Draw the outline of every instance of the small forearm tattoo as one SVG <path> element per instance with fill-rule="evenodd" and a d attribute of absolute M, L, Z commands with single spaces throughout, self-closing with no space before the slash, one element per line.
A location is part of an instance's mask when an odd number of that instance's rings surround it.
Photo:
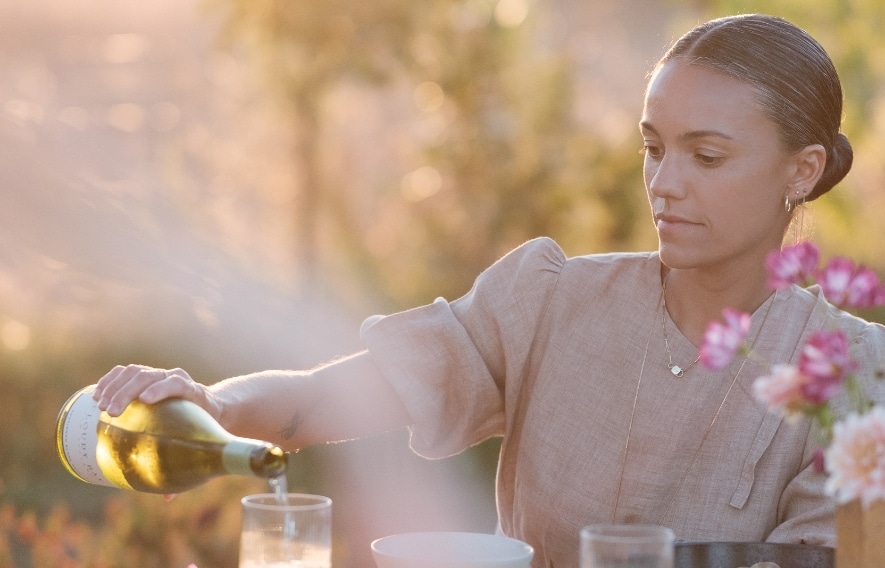
<path fill-rule="evenodd" d="M 300 412 L 296 412 L 292 417 L 288 423 L 278 432 L 282 438 L 287 440 L 292 438 L 295 434 L 302 422 L 303 421 Z"/>

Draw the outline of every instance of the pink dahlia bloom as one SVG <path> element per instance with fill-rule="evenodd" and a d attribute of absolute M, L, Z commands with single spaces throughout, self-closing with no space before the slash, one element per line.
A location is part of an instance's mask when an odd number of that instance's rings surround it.
<path fill-rule="evenodd" d="M 885 499 L 885 409 L 877 406 L 862 415 L 852 413 L 833 427 L 833 440 L 826 452 L 825 462 L 829 476 L 826 482 L 826 492 L 842 504 L 859 498 L 864 507 L 877 500 Z"/>
<path fill-rule="evenodd" d="M 727 367 L 742 347 L 750 328 L 751 322 L 750 315 L 727 307 L 723 312 L 724 323 L 714 321 L 709 323 L 705 331 L 703 342 L 700 351 L 700 360 L 705 367 L 714 370 L 720 370 Z"/>
<path fill-rule="evenodd" d="M 803 242 L 796 245 L 785 247 L 780 250 L 773 251 L 767 256 L 766 265 L 769 277 L 768 282 L 769 286 L 775 290 L 786 288 L 793 284 L 806 285 L 817 271 L 820 254 L 818 248 L 810 242 Z"/>

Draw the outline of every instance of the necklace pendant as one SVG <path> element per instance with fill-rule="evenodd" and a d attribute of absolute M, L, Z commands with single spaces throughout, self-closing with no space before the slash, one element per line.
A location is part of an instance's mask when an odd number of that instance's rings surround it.
<path fill-rule="evenodd" d="M 669 367 L 670 372 L 676 377 L 680 378 L 684 376 L 684 371 L 679 365 L 675 364 L 670 364 Z"/>

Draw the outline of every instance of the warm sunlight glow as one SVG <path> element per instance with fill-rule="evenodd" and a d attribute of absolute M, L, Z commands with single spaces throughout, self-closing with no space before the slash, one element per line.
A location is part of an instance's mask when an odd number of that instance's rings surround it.
<path fill-rule="evenodd" d="M 139 105 L 131 103 L 113 105 L 107 112 L 106 120 L 109 125 L 119 130 L 126 132 L 134 132 L 140 130 L 144 124 L 146 119 L 146 113 L 143 107 Z"/>
<path fill-rule="evenodd" d="M 27 349 L 31 342 L 31 331 L 30 327 L 16 320 L 7 320 L 0 329 L 0 343 L 9 350 L 21 351 Z"/>
<path fill-rule="evenodd" d="M 170 102 L 161 102 L 153 105 L 150 109 L 149 124 L 154 130 L 160 132 L 168 132 L 174 129 L 179 123 L 181 116 L 181 112 L 178 106 Z"/>
<path fill-rule="evenodd" d="M 212 306 L 211 300 L 203 297 L 193 297 L 193 313 L 200 322 L 207 327 L 216 327 L 219 323 L 217 314 Z"/>
<path fill-rule="evenodd" d="M 3 111 L 11 117 L 16 119 L 21 122 L 31 122 L 38 123 L 42 122 L 43 116 L 43 110 L 42 106 L 35 102 L 22 99 L 12 99 L 7 101 L 3 106 Z"/>
<path fill-rule="evenodd" d="M 87 110 L 79 106 L 67 106 L 58 112 L 57 118 L 60 122 L 77 130 L 84 131 L 88 128 L 90 121 L 90 116 Z"/>
<path fill-rule="evenodd" d="M 468 0 L 462 3 L 458 16 L 457 22 L 462 30 L 466 30 L 482 28 L 488 24 L 492 16 L 489 4 L 484 0 Z"/>
<path fill-rule="evenodd" d="M 106 38 L 102 46 L 102 58 L 109 63 L 118 63 L 118 64 L 135 62 L 141 59 L 150 51 L 151 43 L 144 35 L 133 33 L 122 33 L 110 35 Z"/>
<path fill-rule="evenodd" d="M 528 14 L 529 8 L 527 0 L 499 0 L 495 8 L 494 17 L 498 24 L 504 27 L 516 27 L 523 23 Z"/>

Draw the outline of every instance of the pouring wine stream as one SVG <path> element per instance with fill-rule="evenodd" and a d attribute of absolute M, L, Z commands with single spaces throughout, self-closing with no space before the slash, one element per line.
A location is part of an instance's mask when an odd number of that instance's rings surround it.
<path fill-rule="evenodd" d="M 278 476 L 270 478 L 268 481 L 275 496 L 276 502 L 280 505 L 284 506 L 288 504 L 288 496 L 287 477 L 285 472 Z M 289 546 L 293 543 L 298 534 L 294 512 L 287 512 L 283 528 L 283 534 L 284 540 Z"/>

